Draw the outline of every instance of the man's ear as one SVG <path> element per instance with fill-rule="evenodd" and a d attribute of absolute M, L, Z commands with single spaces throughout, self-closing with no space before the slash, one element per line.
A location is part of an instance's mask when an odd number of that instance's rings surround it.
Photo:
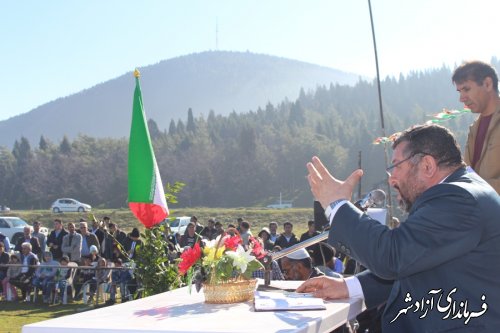
<path fill-rule="evenodd" d="M 493 86 L 493 82 L 491 77 L 486 77 L 483 81 L 483 86 L 488 90 L 486 91 L 490 91 L 494 90 Z"/>
<path fill-rule="evenodd" d="M 422 169 L 425 175 L 429 177 L 433 177 L 434 175 L 438 170 L 438 162 L 433 156 L 429 155 L 424 155 L 424 156 L 421 161 L 421 163 Z"/>

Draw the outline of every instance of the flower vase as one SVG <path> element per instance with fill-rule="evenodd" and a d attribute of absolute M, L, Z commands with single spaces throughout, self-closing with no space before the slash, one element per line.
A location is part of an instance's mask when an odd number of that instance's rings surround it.
<path fill-rule="evenodd" d="M 203 283 L 203 290 L 206 303 L 217 304 L 226 304 L 242 302 L 253 300 L 257 282 L 256 278 L 248 280 L 232 280 L 227 282 L 211 283 Z"/>

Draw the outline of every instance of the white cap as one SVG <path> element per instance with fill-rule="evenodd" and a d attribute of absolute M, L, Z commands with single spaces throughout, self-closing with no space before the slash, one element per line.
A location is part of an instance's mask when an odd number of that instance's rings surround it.
<path fill-rule="evenodd" d="M 98 253 L 98 249 L 95 245 L 91 245 L 89 249 L 89 252 L 92 253 L 94 252 Z"/>
<path fill-rule="evenodd" d="M 299 260 L 303 259 L 310 258 L 310 256 L 308 252 L 303 248 L 301 249 L 300 249 L 285 256 L 287 257 L 287 258 L 295 260 Z"/>

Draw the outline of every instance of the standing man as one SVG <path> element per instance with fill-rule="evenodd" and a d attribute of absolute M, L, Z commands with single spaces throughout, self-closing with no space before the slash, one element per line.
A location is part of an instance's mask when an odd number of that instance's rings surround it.
<path fill-rule="evenodd" d="M 269 227 L 270 239 L 274 244 L 279 236 L 279 235 L 277 231 L 278 227 L 278 223 L 273 221 L 269 223 Z"/>
<path fill-rule="evenodd" d="M 455 70 L 452 79 L 460 96 L 460 101 L 474 113 L 479 114 L 478 118 L 470 127 L 464 155 L 465 163 L 469 165 L 500 194 L 500 100 L 498 88 L 498 77 L 494 68 L 490 65 L 479 61 L 465 62 Z"/>
<path fill-rule="evenodd" d="M 369 269 L 351 278 L 341 279 L 322 277 L 306 281 L 298 288 L 297 292 L 312 292 L 314 296 L 331 299 L 351 297 L 363 298 L 368 309 L 386 304 L 382 320 L 382 332 L 497 332 L 500 325 L 500 230 L 500 198 L 493 188 L 474 172 L 468 172 L 453 134 L 440 125 L 420 125 L 404 131 L 394 143 L 392 164 L 387 170 L 390 176 L 389 183 L 397 190 L 400 204 L 408 213 L 408 218 L 397 229 L 390 229 L 371 218 L 349 202 L 356 185 L 363 174 L 362 170 L 356 170 L 344 181 L 335 179 L 316 156 L 307 166 L 309 172 L 308 179 L 313 195 L 325 209 L 325 214 L 331 225 L 328 243 L 356 259 Z"/>
<path fill-rule="evenodd" d="M 23 252 L 22 251 L 22 244 L 25 243 L 30 243 L 31 245 L 30 252 L 33 252 L 37 257 L 41 257 L 42 255 L 40 244 L 38 238 L 32 236 L 32 230 L 30 226 L 26 226 L 22 229 L 24 234 L 22 238 L 18 240 L 18 241 L 15 247 L 15 251 Z"/>
<path fill-rule="evenodd" d="M 86 256 L 90 255 L 90 248 L 92 245 L 96 246 L 99 254 L 100 250 L 100 245 L 96 235 L 93 234 L 89 232 L 87 222 L 83 221 L 81 221 L 79 226 L 80 228 L 80 232 L 82 237 L 82 241 L 81 256 Z"/>
<path fill-rule="evenodd" d="M 275 243 L 275 245 L 280 246 L 282 250 L 283 249 L 287 248 L 298 243 L 299 243 L 299 241 L 296 236 L 292 231 L 293 231 L 293 223 L 286 221 L 283 226 L 284 227 L 284 231 L 277 239 Z"/>
<path fill-rule="evenodd" d="M 62 224 L 62 221 L 59 219 L 54 219 L 54 228 L 49 235 L 47 242 L 47 244 L 50 248 L 50 252 L 51 252 L 55 260 L 60 260 L 63 255 L 62 248 L 62 244 L 63 238 L 67 233 Z"/>
<path fill-rule="evenodd" d="M 67 255 L 71 261 L 75 262 L 79 262 L 81 259 L 82 240 L 82 236 L 75 231 L 76 229 L 74 224 L 71 221 L 68 225 L 68 233 L 63 238 L 62 244 L 61 248 L 62 248 L 63 255 Z"/>
<path fill-rule="evenodd" d="M 40 232 L 41 222 L 39 221 L 34 221 L 33 224 L 33 231 L 32 236 L 38 238 L 40 247 L 41 247 L 41 253 L 44 254 L 46 250 L 47 242 L 46 235 Z M 39 258 L 41 262 L 41 260 L 43 258 Z"/>
<path fill-rule="evenodd" d="M 92 234 L 96 235 L 97 238 L 100 245 L 102 245 L 102 243 L 104 239 L 104 231 L 102 230 L 102 226 L 104 223 L 99 221 L 96 219 L 95 218 L 92 222 L 92 227 L 90 231 Z"/>

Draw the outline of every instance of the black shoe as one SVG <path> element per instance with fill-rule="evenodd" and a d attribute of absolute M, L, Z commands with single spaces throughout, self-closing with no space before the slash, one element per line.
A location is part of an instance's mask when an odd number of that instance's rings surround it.
<path fill-rule="evenodd" d="M 110 299 L 106 301 L 105 304 L 108 305 L 114 305 L 115 304 L 115 300 L 112 300 Z"/>

